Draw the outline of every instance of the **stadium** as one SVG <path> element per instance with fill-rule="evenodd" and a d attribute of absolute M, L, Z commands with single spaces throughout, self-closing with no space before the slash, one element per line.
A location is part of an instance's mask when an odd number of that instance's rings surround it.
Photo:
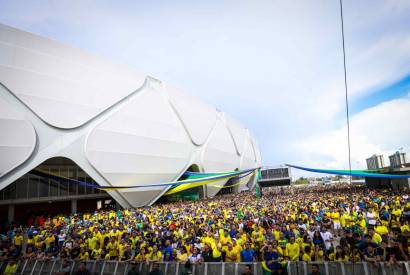
<path fill-rule="evenodd" d="M 248 128 L 227 114 L 153 77 L 136 73 L 129 69 L 80 50 L 0 23 L 0 274 L 106 274 L 195 275 L 310 274 L 410 274 L 410 213 L 409 168 L 404 152 L 391 155 L 391 168 L 374 164 L 382 162 L 382 155 L 370 157 L 368 170 L 351 170 L 317 169 L 289 164 L 278 168 L 262 167 L 262 159 L 258 141 Z M 293 185 L 291 168 L 307 172 L 338 175 L 337 183 Z M 362 184 L 353 184 L 352 177 L 360 177 Z"/>
<path fill-rule="evenodd" d="M 50 175 L 93 181 L 101 187 L 132 186 L 146 185 L 146 187 L 107 191 L 109 195 L 124 208 L 150 205 L 164 195 L 171 186 L 148 186 L 154 184 L 176 181 L 187 171 L 213 173 L 257 168 L 261 166 L 261 156 L 256 140 L 247 128 L 221 111 L 152 77 L 141 75 L 81 51 L 41 37 L 0 24 L 1 65 L 0 69 L 1 97 L 1 132 L 6 134 L 1 136 L 0 188 L 2 192 L 0 199 L 5 206 L 11 198 L 15 202 L 24 202 L 24 208 L 32 203 L 48 201 L 55 202 L 78 200 L 89 191 L 70 190 L 66 183 L 65 190 L 58 183 L 53 185 Z M 223 179 L 198 188 L 202 197 L 214 197 L 229 179 Z M 240 179 L 241 183 L 235 187 L 235 192 L 251 189 L 257 180 L 253 173 Z M 8 189 L 15 190 L 17 184 L 20 191 L 15 197 L 8 196 Z M 43 172 L 42 176 L 26 176 L 35 168 Z"/>

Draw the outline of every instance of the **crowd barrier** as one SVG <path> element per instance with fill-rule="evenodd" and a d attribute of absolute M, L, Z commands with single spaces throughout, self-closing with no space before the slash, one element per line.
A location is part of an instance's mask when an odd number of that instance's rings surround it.
<path fill-rule="evenodd" d="M 352 263 L 326 262 L 289 262 L 287 266 L 287 273 L 290 275 L 309 275 L 312 269 L 312 264 L 317 264 L 322 275 L 410 275 L 410 271 L 409 262 L 400 262 L 393 266 L 389 266 L 384 263 L 379 263 L 375 265 L 366 262 Z M 246 265 L 250 264 L 254 275 L 261 275 L 265 274 L 260 262 L 254 263 L 205 263 L 192 266 L 192 274 L 195 275 L 240 275 L 244 270 Z M 135 265 L 136 270 L 141 274 L 148 274 L 152 269 L 152 264 L 139 263 L 133 264 L 128 262 L 108 261 L 86 261 L 86 266 L 92 275 L 126 275 L 131 269 Z M 17 268 L 16 275 L 49 275 L 54 274 L 61 269 L 61 260 L 22 260 L 17 262 Z M 183 264 L 174 262 L 163 262 L 159 263 L 160 269 L 164 275 L 179 275 L 183 268 Z M 80 262 L 70 262 L 70 274 L 75 274 L 78 269 Z M 0 263 L 0 274 L 3 274 L 6 263 Z"/>
<path fill-rule="evenodd" d="M 288 270 L 289 274 L 294 275 L 309 275 L 311 271 L 313 264 L 317 264 L 319 268 L 321 274 L 332 275 L 410 275 L 410 271 L 409 262 L 399 262 L 395 265 L 390 266 L 383 262 L 375 264 L 364 262 L 351 263 L 331 262 L 288 262 Z"/>

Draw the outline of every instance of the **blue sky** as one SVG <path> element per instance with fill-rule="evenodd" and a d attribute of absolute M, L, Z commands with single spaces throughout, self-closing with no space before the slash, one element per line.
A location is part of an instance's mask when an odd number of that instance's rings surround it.
<path fill-rule="evenodd" d="M 279 165 L 285 163 L 309 166 L 341 169 L 347 167 L 343 66 L 341 42 L 339 1 L 318 0 L 306 1 L 154 1 L 12 1 L 0 0 L 0 22 L 63 42 L 128 66 L 133 70 L 153 76 L 197 96 L 243 122 L 257 136 L 265 165 Z M 349 97 L 351 109 L 352 151 L 353 168 L 364 168 L 365 158 L 375 153 L 387 156 L 400 148 L 408 152 L 410 148 L 410 48 L 410 2 L 405 0 L 382 1 L 378 0 L 359 1 L 344 0 Z"/>
<path fill-rule="evenodd" d="M 379 89 L 375 89 L 369 93 L 369 95 L 363 97 L 357 100 L 354 100 L 350 106 L 350 114 L 354 115 L 355 114 L 365 109 L 374 107 L 383 102 L 395 99 L 395 98 L 406 97 L 410 90 L 410 75 L 408 75 L 403 78 L 393 83 Z"/>

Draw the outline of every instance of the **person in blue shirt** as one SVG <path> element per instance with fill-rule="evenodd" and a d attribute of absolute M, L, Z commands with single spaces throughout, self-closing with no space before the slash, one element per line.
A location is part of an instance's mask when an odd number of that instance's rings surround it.
<path fill-rule="evenodd" d="M 273 248 L 272 244 L 267 244 L 269 245 L 266 245 L 261 248 L 261 252 L 263 256 L 263 259 L 267 267 L 268 268 L 274 272 L 278 272 L 282 267 L 281 263 L 279 261 L 279 254 L 278 252 L 273 250 Z"/>
<path fill-rule="evenodd" d="M 231 228 L 230 232 L 229 233 L 229 234 L 231 238 L 235 238 L 238 232 L 238 229 L 237 231 L 234 225 L 232 225 Z"/>
<path fill-rule="evenodd" d="M 163 250 L 163 256 L 164 254 L 163 259 L 165 261 L 173 261 L 173 249 L 171 245 L 169 240 L 166 240 L 165 244 L 165 248 Z"/>
<path fill-rule="evenodd" d="M 241 262 L 252 262 L 254 261 L 256 257 L 256 253 L 255 252 L 251 247 L 249 242 L 246 243 L 246 248 L 242 250 L 240 254 L 241 258 Z"/>

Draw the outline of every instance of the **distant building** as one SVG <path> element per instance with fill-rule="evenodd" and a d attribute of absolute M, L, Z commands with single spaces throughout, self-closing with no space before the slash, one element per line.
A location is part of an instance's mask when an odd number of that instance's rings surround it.
<path fill-rule="evenodd" d="M 380 158 L 382 161 L 382 156 L 377 156 L 375 155 L 370 158 L 366 160 L 367 162 L 368 169 L 374 169 L 383 168 L 377 172 L 382 174 L 405 175 L 410 175 L 410 163 L 406 163 L 406 157 L 405 153 L 397 152 L 389 157 L 390 163 L 390 167 L 378 167 L 378 161 L 380 164 Z M 406 178 L 388 178 L 370 177 L 366 177 L 365 180 L 366 184 L 370 187 L 384 187 L 388 186 L 396 190 L 410 187 L 410 179 Z"/>
<path fill-rule="evenodd" d="M 366 158 L 367 168 L 369 170 L 374 170 L 384 168 L 384 162 L 383 155 L 378 155 L 374 154 L 374 155 L 367 159 Z"/>
<path fill-rule="evenodd" d="M 395 168 L 400 167 L 406 164 L 406 155 L 405 153 L 401 153 L 397 151 L 396 153 L 390 156 L 389 155 L 390 167 Z"/>
<path fill-rule="evenodd" d="M 261 169 L 261 176 L 258 182 L 261 187 L 278 186 L 283 186 L 290 185 L 292 181 L 291 175 L 291 171 L 290 167 L 281 167 L 277 168 L 265 167 Z"/>

